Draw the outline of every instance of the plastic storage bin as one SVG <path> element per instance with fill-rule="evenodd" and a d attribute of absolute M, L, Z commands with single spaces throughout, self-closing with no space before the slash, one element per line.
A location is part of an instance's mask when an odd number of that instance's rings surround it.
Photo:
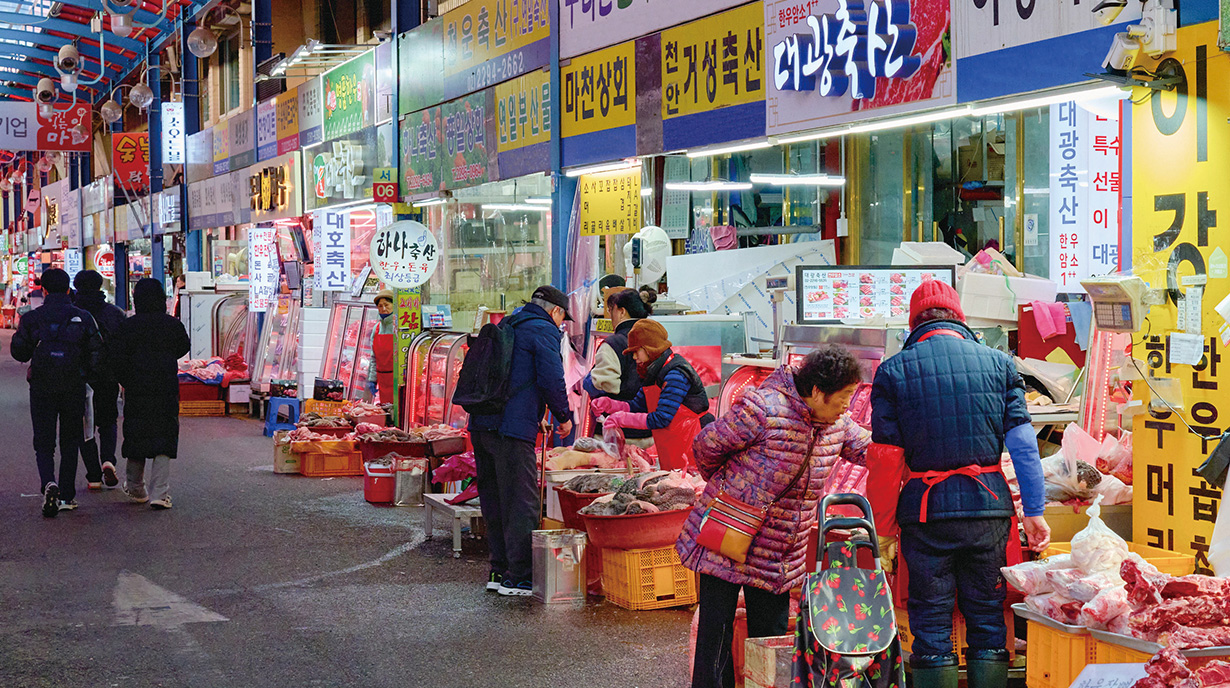
<path fill-rule="evenodd" d="M 587 581 L 586 564 L 588 544 L 586 534 L 576 529 L 538 530 L 532 532 L 533 597 L 544 604 L 581 603 L 585 602 Z"/>
<path fill-rule="evenodd" d="M 677 553 L 673 546 L 632 550 L 602 549 L 603 587 L 608 601 L 630 610 L 649 610 L 691 605 L 697 602 L 697 575 L 681 564 Z"/>
<path fill-rule="evenodd" d="M 301 474 L 310 477 L 332 477 L 363 476 L 364 472 L 361 459 L 361 454 L 357 451 L 341 453 L 331 453 L 309 452 L 301 454 Z"/>
<path fill-rule="evenodd" d="M 1096 663 L 1095 640 L 1089 633 L 1071 633 L 1048 626 L 1036 621 L 1027 620 L 1026 685 L 1030 688 L 1069 688 L 1087 664 Z"/>
<path fill-rule="evenodd" d="M 1167 550 L 1146 545 L 1129 542 L 1128 547 L 1130 552 L 1135 552 L 1162 572 L 1174 576 L 1181 576 L 1194 573 L 1195 559 L 1193 555 L 1177 553 Z M 1071 542 L 1058 542 L 1052 544 L 1043 555 L 1047 557 L 1071 552 Z"/>
<path fill-rule="evenodd" d="M 613 516 L 598 516 L 583 514 L 585 529 L 592 543 L 598 548 L 626 550 L 659 548 L 673 546 L 693 509 L 689 508 L 653 513 Z"/>

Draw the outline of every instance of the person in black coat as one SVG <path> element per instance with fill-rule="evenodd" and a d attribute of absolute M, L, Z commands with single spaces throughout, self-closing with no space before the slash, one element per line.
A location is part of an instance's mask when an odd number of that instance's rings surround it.
<path fill-rule="evenodd" d="M 119 386 L 105 361 L 97 372 L 93 384 L 93 415 L 96 437 L 81 443 L 81 456 L 86 468 L 87 486 L 92 490 L 101 489 L 104 483 L 108 487 L 117 487 L 118 481 L 115 465 L 116 458 Z M 83 270 L 76 275 L 73 280 L 76 291 L 75 303 L 77 307 L 89 312 L 94 319 L 105 345 L 113 338 L 120 324 L 128 318 L 123 310 L 107 302 L 102 290 L 103 276 L 94 270 Z"/>
<path fill-rule="evenodd" d="M 125 394 L 123 455 L 127 459 L 125 492 L 136 502 L 149 502 L 154 509 L 171 509 L 169 490 L 170 460 L 177 457 L 179 427 L 178 418 L 179 393 L 177 360 L 189 353 L 190 339 L 182 323 L 166 313 L 166 299 L 161 281 L 149 278 L 138 280 L 133 293 L 135 314 L 119 326 L 108 348 L 112 369 Z M 146 480 L 146 459 L 151 460 L 150 473 Z"/>

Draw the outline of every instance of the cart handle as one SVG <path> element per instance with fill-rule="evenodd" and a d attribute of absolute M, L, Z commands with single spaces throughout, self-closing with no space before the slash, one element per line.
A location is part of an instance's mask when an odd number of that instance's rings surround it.
<path fill-rule="evenodd" d="M 830 507 L 841 505 L 857 506 L 863 513 L 863 518 L 869 521 L 873 521 L 873 512 L 870 504 L 866 497 L 860 494 L 854 493 L 842 493 L 840 494 L 829 494 L 825 496 L 822 501 L 819 514 L 822 524 L 827 518 L 827 513 Z"/>

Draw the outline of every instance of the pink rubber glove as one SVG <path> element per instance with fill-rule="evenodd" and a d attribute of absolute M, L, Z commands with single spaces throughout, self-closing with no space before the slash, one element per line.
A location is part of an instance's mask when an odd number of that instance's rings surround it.
<path fill-rule="evenodd" d="M 611 414 L 604 423 L 604 429 L 611 426 L 629 429 L 638 429 L 647 430 L 648 414 L 644 413 L 633 413 L 626 411 L 622 411 Z"/>
<path fill-rule="evenodd" d="M 630 406 L 628 402 L 618 400 L 608 397 L 597 397 L 591 401 L 591 408 L 596 415 L 608 415 L 618 412 L 626 412 L 630 410 Z"/>

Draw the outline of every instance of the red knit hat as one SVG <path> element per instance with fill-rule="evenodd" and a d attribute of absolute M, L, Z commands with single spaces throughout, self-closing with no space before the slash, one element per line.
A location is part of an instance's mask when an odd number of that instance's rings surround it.
<path fill-rule="evenodd" d="M 954 288 L 942 281 L 931 279 L 923 282 L 916 288 L 911 297 L 910 308 L 910 328 L 919 326 L 916 320 L 921 313 L 931 308 L 945 308 L 953 311 L 961 322 L 965 322 L 965 316 L 962 309 L 959 296 Z"/>

